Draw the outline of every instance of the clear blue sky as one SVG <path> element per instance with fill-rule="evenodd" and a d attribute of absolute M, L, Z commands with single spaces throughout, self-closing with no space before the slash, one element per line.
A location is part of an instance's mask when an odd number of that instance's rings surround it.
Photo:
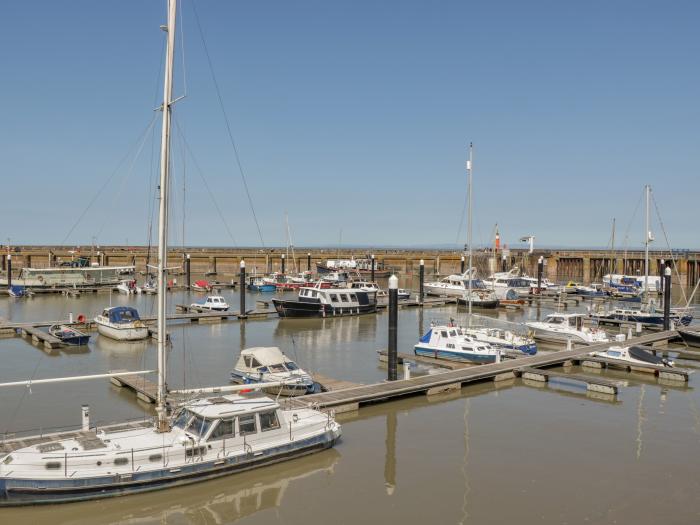
<path fill-rule="evenodd" d="M 612 217 L 618 217 L 618 240 L 629 227 L 629 244 L 642 243 L 642 209 L 632 218 L 645 182 L 651 183 L 673 246 L 700 247 L 697 228 L 700 187 L 699 109 L 700 5 L 697 1 L 452 1 L 440 2 L 198 1 L 197 9 L 267 246 L 285 243 L 284 211 L 288 212 L 295 245 L 338 244 L 340 228 L 345 244 L 402 245 L 455 243 L 464 206 L 466 145 L 475 143 L 475 243 L 486 242 L 496 221 L 507 244 L 526 234 L 536 234 L 539 245 L 606 246 Z M 150 137 L 137 158 L 133 146 L 152 118 L 158 101 L 165 11 L 163 1 L 82 2 L 5 1 L 0 22 L 2 96 L 0 100 L 1 238 L 23 243 L 61 243 L 102 185 L 110 181 L 65 242 L 87 245 L 95 235 L 100 243 L 145 243 L 153 169 Z M 260 244 L 226 132 L 190 0 L 182 0 L 187 98 L 176 105 L 176 117 L 239 246 Z M 182 167 L 182 140 L 173 145 L 175 158 L 173 242 L 180 242 L 182 223 L 182 173 L 186 178 L 187 244 L 233 245 L 190 156 Z M 176 94 L 184 93 L 182 55 L 178 48 Z M 657 247 L 664 248 L 663 234 L 656 225 Z M 126 162 L 109 178 L 124 156 Z"/>

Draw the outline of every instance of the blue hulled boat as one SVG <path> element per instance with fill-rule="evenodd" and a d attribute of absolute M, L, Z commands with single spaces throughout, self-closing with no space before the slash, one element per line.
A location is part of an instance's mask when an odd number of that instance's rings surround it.
<path fill-rule="evenodd" d="M 457 361 L 476 363 L 492 363 L 500 361 L 500 351 L 487 343 L 479 341 L 474 337 L 466 334 L 464 330 L 455 326 L 441 325 L 443 326 L 433 326 L 422 336 L 414 347 L 414 354 L 421 356 Z"/>

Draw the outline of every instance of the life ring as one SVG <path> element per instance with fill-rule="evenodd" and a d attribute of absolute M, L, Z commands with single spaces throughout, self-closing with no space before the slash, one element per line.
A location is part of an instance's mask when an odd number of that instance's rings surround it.
<path fill-rule="evenodd" d="M 43 283 L 44 279 L 45 278 L 41 275 L 38 276 L 38 281 L 41 283 Z"/>
<path fill-rule="evenodd" d="M 85 315 L 81 314 L 79 314 L 77 318 L 77 320 L 79 323 L 83 323 L 87 320 L 86 319 Z"/>

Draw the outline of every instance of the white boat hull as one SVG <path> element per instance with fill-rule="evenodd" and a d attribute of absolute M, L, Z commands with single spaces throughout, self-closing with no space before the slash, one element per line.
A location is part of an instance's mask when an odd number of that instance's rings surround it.
<path fill-rule="evenodd" d="M 146 339 L 148 336 L 148 328 L 145 326 L 131 326 L 119 327 L 112 325 L 107 325 L 97 322 L 97 328 L 99 334 L 112 339 L 123 341 L 133 341 Z"/>

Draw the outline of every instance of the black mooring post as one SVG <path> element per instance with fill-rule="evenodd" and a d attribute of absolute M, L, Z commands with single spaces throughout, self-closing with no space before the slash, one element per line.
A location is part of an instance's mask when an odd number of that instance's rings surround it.
<path fill-rule="evenodd" d="M 537 289 L 536 293 L 539 294 L 541 293 L 541 288 L 542 276 L 543 272 L 544 260 L 542 256 L 538 259 L 537 274 Z"/>
<path fill-rule="evenodd" d="M 506 256 L 504 255 L 502 256 L 501 265 L 501 271 L 504 272 L 506 271 Z"/>
<path fill-rule="evenodd" d="M 285 272 L 285 254 L 282 254 L 281 257 L 281 272 L 284 276 Z"/>
<path fill-rule="evenodd" d="M 662 259 L 660 261 L 658 270 L 660 279 L 659 284 L 660 288 L 656 290 L 661 296 L 663 300 L 664 295 L 664 291 L 665 269 L 665 261 L 666 260 Z"/>
<path fill-rule="evenodd" d="M 671 295 L 671 276 L 672 272 L 670 267 L 667 267 L 664 272 L 664 303 L 663 307 L 664 315 L 664 330 L 670 330 L 670 317 Z"/>
<path fill-rule="evenodd" d="M 465 270 L 465 258 L 462 254 L 460 264 L 460 274 L 464 274 Z"/>
<path fill-rule="evenodd" d="M 186 286 L 189 291 L 191 288 L 191 258 L 190 254 L 186 254 L 185 266 L 186 276 Z"/>
<path fill-rule="evenodd" d="M 371 282 L 374 282 L 375 280 L 375 257 L 373 253 L 371 256 Z"/>
<path fill-rule="evenodd" d="M 397 368 L 398 363 L 397 346 L 398 300 L 398 278 L 393 274 L 389 279 L 389 286 L 388 321 L 388 381 L 394 381 L 398 379 Z"/>
<path fill-rule="evenodd" d="M 425 266 L 424 261 L 425 260 L 421 259 L 419 265 L 419 303 L 422 305 L 424 301 L 424 286 Z"/>
<path fill-rule="evenodd" d="M 307 271 L 311 271 L 311 252 L 307 253 Z"/>
<path fill-rule="evenodd" d="M 12 284 L 12 265 L 11 254 L 7 254 L 7 277 L 8 289 L 11 288 Z"/>
<path fill-rule="evenodd" d="M 243 318 L 247 317 L 246 314 L 245 296 L 246 290 L 246 280 L 245 261 L 241 259 L 240 266 L 240 277 L 239 288 L 240 306 L 240 310 L 239 317 Z"/>

